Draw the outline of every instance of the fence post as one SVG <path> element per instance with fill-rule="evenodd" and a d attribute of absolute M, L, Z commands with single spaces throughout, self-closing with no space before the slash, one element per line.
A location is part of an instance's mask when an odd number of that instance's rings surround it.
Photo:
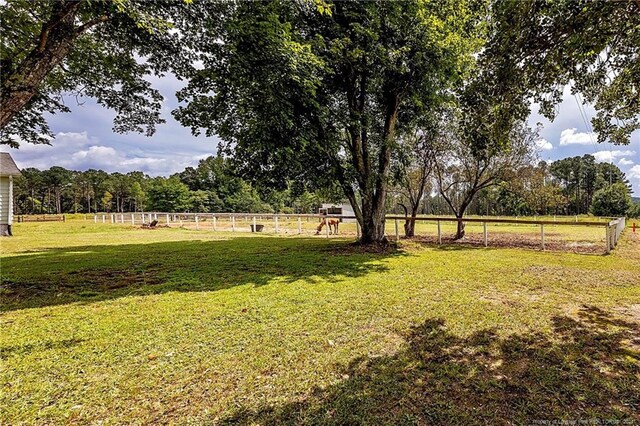
<path fill-rule="evenodd" d="M 611 224 L 610 225 L 610 229 L 611 227 L 610 234 L 610 246 L 612 250 L 615 249 L 615 238 L 616 228 L 615 223 Z"/>
<path fill-rule="evenodd" d="M 232 215 L 231 217 L 232 223 L 232 232 L 235 232 L 236 230 L 235 220 L 235 216 Z"/>
<path fill-rule="evenodd" d="M 254 215 L 252 220 L 253 224 L 253 230 L 251 231 L 256 232 L 257 232 L 257 227 L 256 218 Z"/>
<path fill-rule="evenodd" d="M 217 231 L 217 219 L 215 215 L 213 217 L 213 230 L 216 231 Z"/>
<path fill-rule="evenodd" d="M 112 214 L 110 216 L 111 222 L 112 224 L 115 223 L 115 219 L 114 216 L 116 215 Z"/>
<path fill-rule="evenodd" d="M 195 220 L 196 230 L 199 230 L 199 220 L 197 215 L 195 215 Z"/>
<path fill-rule="evenodd" d="M 135 213 L 131 213 L 131 219 L 132 225 L 136 226 L 135 225 Z"/>
<path fill-rule="evenodd" d="M 124 221 L 124 214 L 121 213 L 121 219 L 120 217 L 121 221 L 120 221 L 123 225 Z"/>
<path fill-rule="evenodd" d="M 302 224 L 301 219 L 302 218 L 298 217 L 298 234 L 302 234 Z"/>
<path fill-rule="evenodd" d="M 97 223 L 97 215 L 94 215 L 94 223 Z"/>
<path fill-rule="evenodd" d="M 169 224 L 170 222 L 170 215 L 168 214 L 166 214 L 166 223 Z"/>
<path fill-rule="evenodd" d="M 543 252 L 545 249 L 545 239 L 544 228 L 544 224 L 542 224 L 540 225 L 541 239 L 541 245 Z"/>
<path fill-rule="evenodd" d="M 442 243 L 441 232 L 441 224 L 439 220 L 437 222 L 438 240 L 438 244 L 440 244 Z"/>
<path fill-rule="evenodd" d="M 616 232 L 615 226 L 614 224 L 610 224 L 610 248 L 613 250 L 615 247 L 615 230 Z"/>
<path fill-rule="evenodd" d="M 483 222 L 484 243 L 484 246 L 487 247 L 488 247 L 488 236 L 487 223 L 485 222 Z"/>
<path fill-rule="evenodd" d="M 106 216 L 104 215 L 102 215 L 102 222 L 103 224 L 106 223 Z"/>
<path fill-rule="evenodd" d="M 329 238 L 330 229 L 329 225 L 329 221 L 328 216 L 324 218 L 325 222 L 326 237 Z"/>
<path fill-rule="evenodd" d="M 605 253 L 608 254 L 610 253 L 610 226 L 608 223 L 605 228 L 606 232 L 606 238 L 605 236 L 606 244 Z"/>
<path fill-rule="evenodd" d="M 279 231 L 278 216 L 276 215 L 274 216 L 275 228 L 275 233 L 278 233 Z"/>
<path fill-rule="evenodd" d="M 399 240 L 399 224 L 398 219 L 395 219 L 395 241 L 398 242 Z"/>

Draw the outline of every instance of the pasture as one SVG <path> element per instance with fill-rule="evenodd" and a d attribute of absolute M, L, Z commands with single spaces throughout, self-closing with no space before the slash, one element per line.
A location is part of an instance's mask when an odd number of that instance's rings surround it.
<path fill-rule="evenodd" d="M 627 229 L 617 249 L 607 255 L 448 244 L 401 240 L 397 248 L 371 251 L 352 245 L 354 232 L 346 224 L 344 234 L 327 238 L 312 235 L 315 224 L 309 223 L 306 233 L 255 234 L 174 227 L 148 230 L 137 227 L 72 220 L 62 223 L 21 223 L 14 226 L 15 237 L 1 239 L 0 336 L 0 424 L 435 424 L 527 424 L 547 420 L 594 420 L 633 424 L 640 421 L 640 240 Z M 604 229 L 575 228 L 586 234 L 558 235 L 573 241 L 604 241 Z M 432 228 L 418 229 L 418 234 L 434 233 Z M 513 232 L 513 226 L 503 226 L 503 232 Z"/>
<path fill-rule="evenodd" d="M 311 215 L 278 215 L 277 219 L 274 215 L 244 214 L 200 214 L 174 215 L 158 212 L 155 216 L 159 222 L 160 226 L 167 225 L 189 229 L 228 232 L 250 232 L 253 223 L 263 226 L 263 233 L 283 235 L 316 235 L 319 222 L 319 217 Z M 550 216 L 520 217 L 466 216 L 467 219 L 477 220 L 514 219 L 521 221 L 554 222 L 558 224 L 547 224 L 544 233 L 545 247 L 551 250 L 601 254 L 605 252 L 606 231 L 604 225 L 612 219 L 584 216 Z M 482 222 L 466 222 L 466 238 L 460 241 L 451 240 L 456 228 L 456 221 L 444 220 L 437 224 L 434 216 L 422 215 L 417 218 L 415 229 L 416 240 L 426 243 L 438 243 L 438 226 L 441 230 L 441 240 L 448 243 L 476 246 L 484 246 L 484 229 Z M 541 230 L 539 225 L 528 223 L 494 223 L 487 223 L 488 245 L 495 247 L 519 247 L 533 249 L 541 248 Z M 121 226 L 139 226 L 143 225 L 141 213 L 135 214 L 133 220 L 131 214 L 99 214 L 93 215 L 66 215 L 71 220 L 79 220 Z M 389 218 L 386 223 L 386 234 L 393 240 L 404 235 L 404 219 L 396 220 Z M 344 220 L 339 227 L 339 234 L 344 237 L 357 238 L 358 230 L 354 220 Z M 581 226 L 586 223 L 601 223 L 603 226 Z M 326 227 L 320 231 L 320 235 L 330 236 Z M 149 223 L 154 214 L 146 214 L 146 223 Z"/>

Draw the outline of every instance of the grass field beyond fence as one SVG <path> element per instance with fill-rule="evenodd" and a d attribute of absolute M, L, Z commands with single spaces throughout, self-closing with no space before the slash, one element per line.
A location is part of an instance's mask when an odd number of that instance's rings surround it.
<path fill-rule="evenodd" d="M 17 425 L 84 424 L 390 424 L 540 424 L 544 421 L 581 421 L 638 424 L 640 416 L 640 240 L 627 229 L 617 249 L 607 256 L 449 244 L 437 245 L 401 240 L 398 249 L 372 251 L 352 245 L 352 234 L 334 237 L 215 232 L 175 227 L 151 230 L 79 220 L 60 222 L 14 224 L 14 237 L 1 239 L 0 276 L 0 424 Z"/>
<path fill-rule="evenodd" d="M 453 240 L 457 224 L 454 217 L 436 221 L 436 216 L 418 215 L 415 227 L 415 241 L 433 244 L 440 242 L 477 246 L 512 247 L 592 254 L 602 254 L 607 252 L 607 234 L 605 225 L 615 218 L 594 217 L 588 215 L 572 216 L 534 216 L 530 217 L 465 216 L 466 234 L 464 239 L 457 241 Z M 261 225 L 263 234 L 294 235 L 316 235 L 321 216 L 315 215 L 240 213 L 165 213 L 113 213 L 73 214 L 65 215 L 66 220 L 73 222 L 80 221 L 84 223 L 105 224 L 128 227 L 143 227 L 156 218 L 160 227 L 174 227 L 213 232 L 250 232 L 253 225 Z M 404 238 L 404 218 L 399 216 L 388 216 L 386 223 L 386 232 L 390 239 Z M 354 219 L 345 219 L 339 225 L 339 236 L 356 238 L 358 234 L 357 226 Z M 55 215 L 24 216 L 25 221 L 42 221 L 44 217 L 55 219 L 60 217 Z M 328 237 L 332 236 L 326 226 L 319 234 Z M 482 221 L 487 221 L 485 242 L 485 228 Z M 505 221 L 517 221 L 517 223 L 499 223 Z M 544 224 L 544 233 L 539 224 Z"/>

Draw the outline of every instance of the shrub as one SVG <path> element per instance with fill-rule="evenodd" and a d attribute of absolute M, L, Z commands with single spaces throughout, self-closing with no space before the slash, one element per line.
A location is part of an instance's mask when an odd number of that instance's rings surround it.
<path fill-rule="evenodd" d="M 591 212 L 597 216 L 620 216 L 625 215 L 632 205 L 632 203 L 627 186 L 622 183 L 615 183 L 617 184 L 610 185 L 595 192 L 591 205 Z"/>

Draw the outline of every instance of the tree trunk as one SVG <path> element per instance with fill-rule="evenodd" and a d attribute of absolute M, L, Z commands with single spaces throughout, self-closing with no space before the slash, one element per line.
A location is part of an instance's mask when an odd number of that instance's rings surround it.
<path fill-rule="evenodd" d="M 412 215 L 412 217 L 411 218 L 406 220 L 404 225 L 405 237 L 410 238 L 415 236 L 415 224 L 416 220 L 415 219 L 416 215 Z"/>
<path fill-rule="evenodd" d="M 463 238 L 465 234 L 465 225 L 463 221 L 462 220 L 462 215 L 456 216 L 457 218 L 457 229 L 456 233 L 454 237 L 454 240 L 458 240 Z"/>
<path fill-rule="evenodd" d="M 61 214 L 61 192 L 60 188 L 56 187 L 54 191 L 55 195 L 56 207 L 56 212 L 57 214 Z"/>
<path fill-rule="evenodd" d="M 362 236 L 360 242 L 363 244 L 379 243 L 384 244 L 388 243 L 385 233 L 386 196 L 387 194 L 392 148 L 395 142 L 395 128 L 398 116 L 399 98 L 398 94 L 390 91 L 387 95 L 386 115 L 384 127 L 384 143 L 379 152 L 377 172 L 376 175 L 375 186 L 366 185 L 363 192 L 362 221 Z M 371 182 L 371 176 L 364 176 L 363 182 Z"/>
<path fill-rule="evenodd" d="M 371 205 L 367 206 L 363 205 L 362 212 L 362 221 L 361 225 L 362 231 L 362 235 L 360 241 L 361 244 L 371 244 L 378 243 L 387 244 L 387 239 L 385 233 L 385 212 L 384 208 L 380 209 Z"/>

